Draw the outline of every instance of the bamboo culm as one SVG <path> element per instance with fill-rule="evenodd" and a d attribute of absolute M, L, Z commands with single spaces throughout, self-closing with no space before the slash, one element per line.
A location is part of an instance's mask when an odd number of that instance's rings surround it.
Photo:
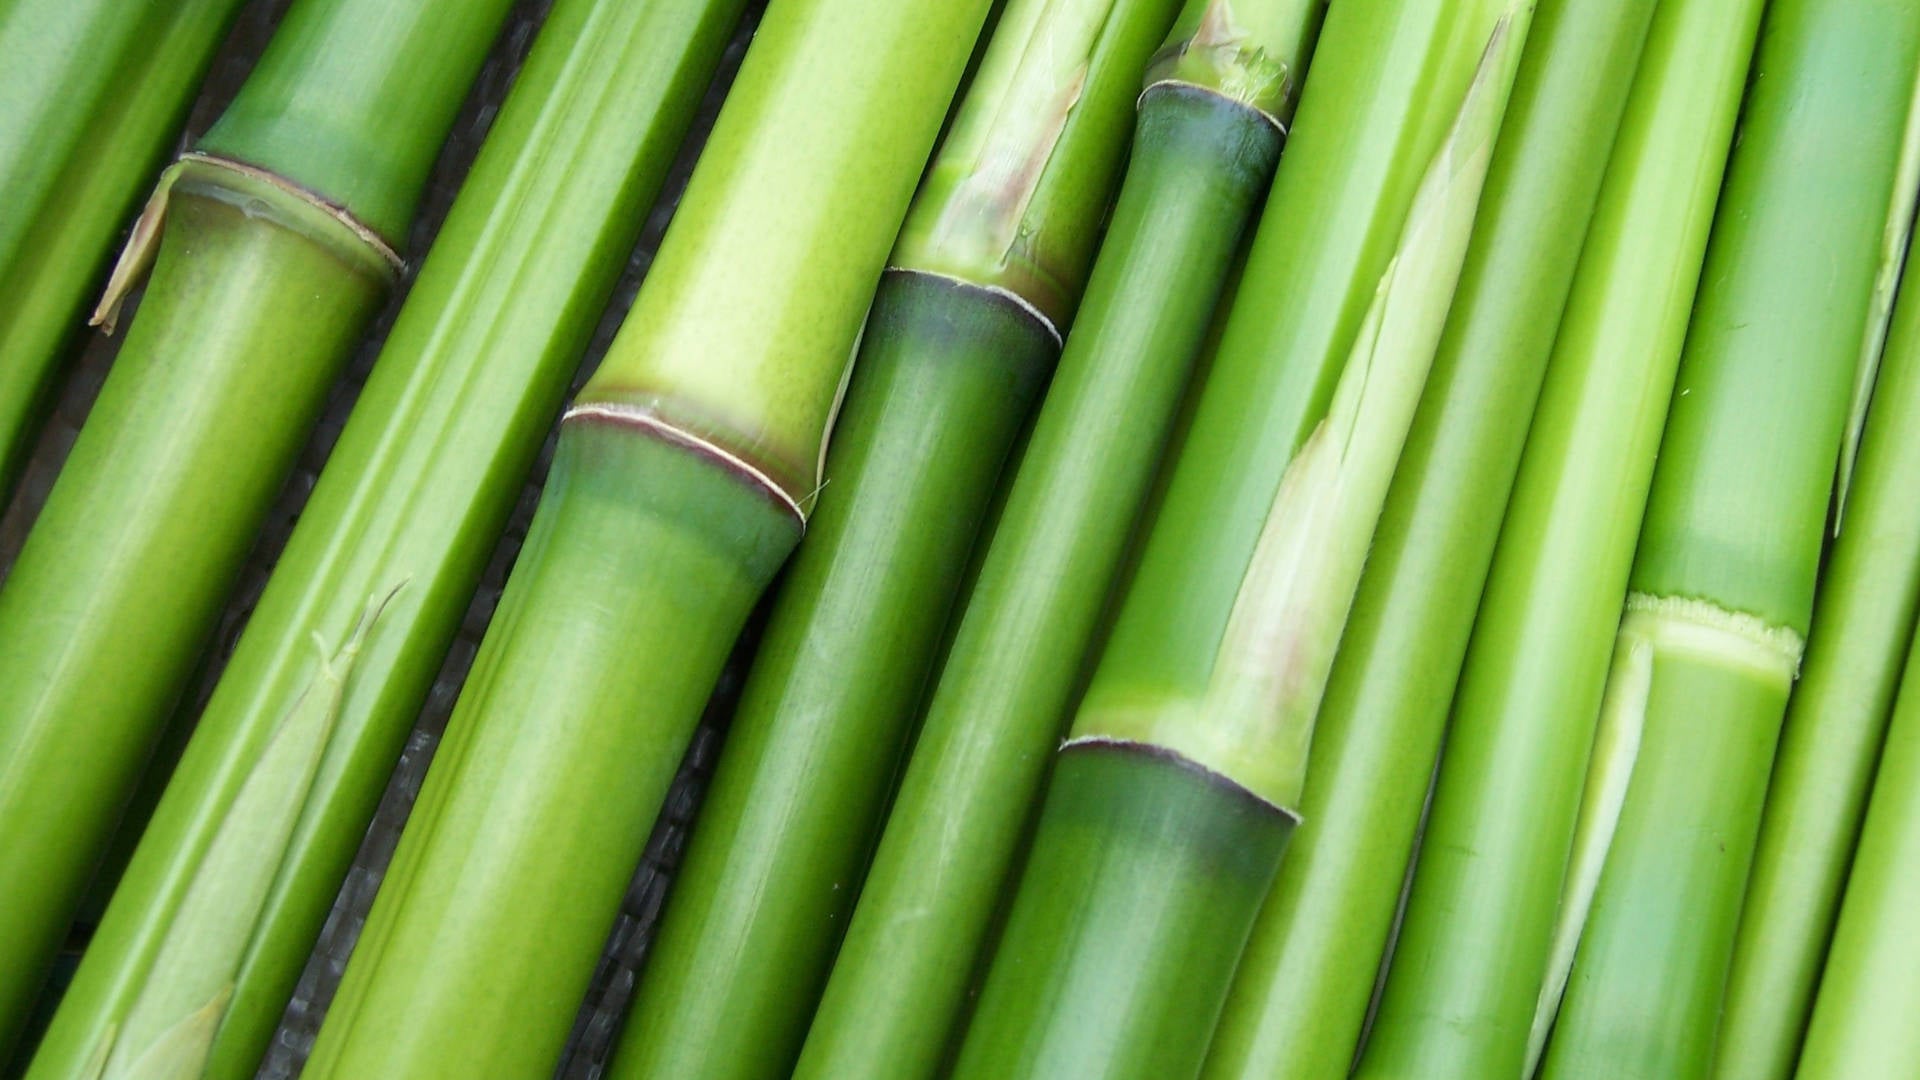
<path fill-rule="evenodd" d="M 228 998 L 206 1055 L 208 1077 L 251 1076 L 258 1066 L 380 796 L 571 375 L 743 5 L 737 0 L 695 0 L 639 7 L 610 0 L 562 0 L 548 15 L 271 578 L 196 728 L 187 752 L 34 1060 L 31 1077 L 74 1076 L 100 1044 L 175 985 L 227 986 Z M 281 823 L 253 835 L 231 823 L 271 818 Z M 217 910 L 195 897 L 225 895 Z"/>
<path fill-rule="evenodd" d="M 988 6 L 978 0 L 913 10 L 874 0 L 789 0 L 767 11 L 637 300 L 604 363 L 563 420 L 557 457 L 532 528 L 307 1067 L 312 1078 L 387 1075 L 545 1076 L 552 1070 L 674 767 L 745 617 L 799 537 L 853 343 Z"/>

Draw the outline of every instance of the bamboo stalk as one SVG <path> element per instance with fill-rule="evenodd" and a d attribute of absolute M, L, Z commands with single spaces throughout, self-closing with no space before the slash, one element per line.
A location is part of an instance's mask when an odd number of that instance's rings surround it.
<path fill-rule="evenodd" d="M 311 1078 L 432 1075 L 543 1076 L 552 1070 L 675 764 L 743 619 L 799 537 L 848 362 L 874 287 L 987 10 L 983 0 L 921 8 L 871 0 L 781 0 L 766 15 L 638 299 L 606 361 L 563 422 L 558 455 L 529 537 L 307 1067 Z"/>
<path fill-rule="evenodd" d="M 1462 672 L 1421 850 L 1377 1017 L 1357 1069 L 1361 1078 L 1522 1076 L 1584 777 L 1639 524 L 1759 15 L 1752 0 L 1671 0 L 1656 9 L 1563 317 Z"/>
<path fill-rule="evenodd" d="M 189 0 L 173 3 L 114 0 L 20 0 L 0 18 L 0 203 L 8 208 L 0 223 L 0 341 L 0 504 L 11 494 L 27 458 L 69 346 L 84 328 L 85 314 L 118 237 L 169 151 L 201 80 L 239 5 L 239 0 Z"/>
<path fill-rule="evenodd" d="M 1908 946 L 1920 933 L 1920 882 L 1915 876 L 1920 839 L 1920 709 L 1920 654 L 1909 655 L 1899 697 L 1872 785 L 1872 793 L 1819 984 L 1819 990 L 1793 1074 L 1805 1080 L 1893 1080 L 1920 1071 L 1920 1031 L 1912 1021 L 1920 1003 L 1920 980 Z M 1874 438 L 1870 421 L 1862 453 Z M 1859 479 L 1867 478 L 1865 457 Z"/>
<path fill-rule="evenodd" d="M 1906 286 L 1890 333 L 1867 332 L 1886 343 L 1871 390 L 1871 420 L 1860 433 L 1855 467 L 1843 469 L 1835 511 L 1838 525 L 1818 591 L 1802 672 L 1789 703 L 1773 770 L 1736 939 L 1714 1073 L 1729 1080 L 1781 1078 L 1791 1075 L 1810 1013 L 1894 702 L 1905 650 L 1920 603 L 1920 507 L 1909 497 L 1908 478 L 1920 474 L 1920 442 L 1909 437 L 1920 402 L 1920 288 Z M 1898 242 L 1881 262 L 1884 271 L 1901 263 L 1914 190 L 1910 177 L 1900 186 L 1909 200 L 1889 216 Z M 1920 108 L 1910 107 L 1908 154 L 1920 146 Z"/>
<path fill-rule="evenodd" d="M 1654 5 L 1651 1 L 1543 0 L 1533 21 L 1449 321 L 1389 493 L 1316 724 L 1314 755 L 1286 865 L 1265 903 L 1208 1055 L 1209 1078 L 1343 1075 L 1353 1061 L 1402 889 L 1402 883 L 1479 596 L 1557 328 Z"/>
<path fill-rule="evenodd" d="M 1238 959 L 1293 825 L 1312 724 L 1364 556 L 1450 306 L 1526 26 L 1526 7 L 1494 23 L 1479 74 L 1458 105 L 1460 118 L 1425 173 L 1325 418 L 1305 441 L 1279 482 L 1206 683 L 1198 689 L 1141 680 L 1138 655 L 1109 649 L 1096 670 L 1041 813 L 1033 850 L 955 1071 L 959 1077 L 1177 1077 L 1198 1075 Z M 1334 10 L 1317 72 L 1339 71 L 1350 25 Z M 1137 590 L 1122 605 L 1116 636 L 1139 631 Z M 1249 277 L 1233 310 L 1257 322 L 1266 311 L 1241 305 L 1263 282 Z M 1154 572 L 1153 556 L 1179 558 L 1178 548 L 1151 548 L 1142 575 Z M 1253 369 L 1222 366 L 1210 379 L 1244 377 Z M 1188 561 L 1186 573 L 1202 579 L 1218 569 Z M 1313 83 L 1303 108 L 1312 117 L 1319 83 Z"/>
<path fill-rule="evenodd" d="M 1732 157 L 1641 536 L 1563 911 L 1560 942 L 1536 1024 L 1536 1042 L 1552 1024 L 1544 1076 L 1681 1078 L 1707 1075 L 1773 754 L 1808 624 L 1857 358 L 1868 327 L 1881 246 L 1920 60 L 1920 10 L 1908 4 L 1778 0 L 1769 7 L 1739 141 Z"/>
<path fill-rule="evenodd" d="M 965 1003 L 969 977 L 1041 778 L 1133 523 L 1139 514 L 1234 255 L 1268 185 L 1321 11 L 1317 0 L 1229 4 L 1190 2 L 1149 71 L 1139 105 L 1132 159 L 1086 294 L 933 692 L 921 734 L 799 1061 L 797 1076 L 894 1078 L 931 1075 L 939 1066 Z"/>
<path fill-rule="evenodd" d="M 912 208 L 874 303 L 825 468 L 826 487 L 774 607 L 640 984 L 612 1070 L 614 1077 L 754 1077 L 791 1072 L 854 894 L 970 549 L 1012 445 L 1059 352 L 1059 334 L 1077 303 L 1125 145 L 1139 72 L 1175 14 L 1171 0 L 1021 0 L 1004 11 L 950 132 Z M 749 1041 L 726 1037 L 741 1026 L 757 1033 Z"/>
<path fill-rule="evenodd" d="M 208 1077 L 253 1075 L 442 659 L 576 364 L 743 6 L 740 0 L 687 0 L 638 6 L 613 0 L 561 0 L 547 16 L 282 557 L 199 723 L 188 750 L 34 1061 L 31 1077 L 71 1077 L 103 1042 L 126 1043 L 135 1017 L 181 985 L 204 984 L 202 999 L 177 1002 L 184 1015 L 221 988 L 228 1001 L 206 1051 Z M 274 836 L 236 834 L 243 819 L 293 812 Z M 194 896 L 245 887 L 248 895 L 218 906 L 194 903 Z M 275 746 L 304 737 L 304 757 L 275 764 Z M 271 782 L 271 801 L 248 795 Z"/>
<path fill-rule="evenodd" d="M 506 0 L 479 3 L 306 0 L 292 9 L 244 89 L 194 152 L 169 171 L 136 232 L 99 315 L 111 321 L 118 294 L 153 260 L 145 301 L 115 367 L 0 596 L 0 826 L 11 840 L 0 852 L 0 878 L 15 888 L 0 936 L 0 1025 L 17 1026 L 208 634 L 263 515 L 302 443 L 340 364 L 396 278 L 395 250 L 438 146 L 506 10 Z"/>

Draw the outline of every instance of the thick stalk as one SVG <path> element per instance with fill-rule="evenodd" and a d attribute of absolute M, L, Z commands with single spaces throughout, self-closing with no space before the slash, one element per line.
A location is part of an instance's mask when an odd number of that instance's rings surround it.
<path fill-rule="evenodd" d="M 1037 838 L 959 1060 L 962 1076 L 1192 1077 L 1198 1074 L 1248 934 L 1297 816 L 1298 779 L 1286 763 L 1304 752 L 1360 567 L 1453 295 L 1526 24 L 1525 9 L 1494 24 L 1479 75 L 1459 104 L 1459 121 L 1432 159 L 1358 335 L 1328 414 L 1287 468 L 1223 639 L 1213 677 L 1201 696 L 1171 694 L 1131 681 L 1131 655 L 1104 654 L 1061 757 L 1063 767 L 1041 812 Z M 1164 802 L 1150 786 L 1108 782 L 1079 787 L 1087 754 L 1117 757 L 1130 769 L 1205 791 L 1211 798 Z M 1161 848 L 1183 841 L 1200 857 L 1169 866 Z"/>
<path fill-rule="evenodd" d="M 1909 478 L 1920 474 L 1920 441 L 1910 436 L 1920 422 L 1920 283 L 1910 270 L 1885 347 L 1844 505 L 1819 588 L 1802 673 L 1789 704 L 1769 787 L 1733 957 L 1714 1073 L 1725 1080 L 1778 1080 L 1792 1074 L 1856 845 L 1920 599 L 1920 502 L 1911 498 Z"/>
<path fill-rule="evenodd" d="M 0 878 L 18 886 L 0 937 L 0 1031 L 17 1023 L 206 638 L 257 529 L 347 354 L 395 279 L 395 244 L 441 141 L 505 13 L 508 0 L 305 0 L 292 8 L 240 94 L 195 153 L 171 170 L 142 219 L 98 316 L 111 321 L 118 296 L 159 249 L 139 318 L 0 596 L 0 826 L 11 839 L 0 854 Z"/>
<path fill-rule="evenodd" d="M 1194 10 L 1181 19 L 1140 100 L 1132 157 L 1091 282 L 939 676 L 914 753 L 803 1050 L 797 1074 L 812 1077 L 917 1077 L 937 1071 L 965 1004 L 971 973 L 1070 701 L 1113 576 L 1142 505 L 1235 252 L 1271 178 L 1293 94 L 1319 19 L 1319 0 L 1297 0 L 1289 6 L 1238 6 L 1241 39 L 1213 38 L 1196 47 Z M 1204 58 L 1220 66 L 1220 79 L 1180 66 Z"/>
<path fill-rule="evenodd" d="M 1179 757 L 1139 745 L 1077 740 L 1059 754 L 1028 864 L 993 970 L 954 1071 L 957 1078 L 1090 1077 L 1165 1080 L 1192 1075 L 1206 1048 L 1224 983 L 1238 961 L 1248 927 L 1231 913 L 1256 911 L 1268 887 L 1295 819 L 1236 783 Z M 1029 1010 L 1055 1015 L 1075 1011 L 1096 1000 L 1108 1011 L 1095 1023 L 1034 1025 Z"/>
<path fill-rule="evenodd" d="M 1208 1056 L 1208 1078 L 1343 1075 L 1353 1059 L 1391 927 L 1460 665 L 1527 429 L 1654 5 L 1650 0 L 1542 0 L 1530 32 L 1448 324 L 1393 480 L 1316 725 L 1314 755 L 1286 865 L 1261 913 Z"/>
<path fill-rule="evenodd" d="M 612 1072 L 616 1077 L 752 1077 L 790 1074 L 852 902 L 966 562 L 1011 447 L 1059 352 L 1059 331 L 1078 299 L 1128 135 L 1138 74 L 1175 13 L 1169 0 L 1022 1 L 1005 11 L 942 149 L 915 201 L 870 315 L 826 466 L 821 502 L 782 585 L 639 987 Z M 750 1041 L 726 1037 L 743 1024 L 757 1033 Z"/>
<path fill-rule="evenodd" d="M 10 495 L 24 465 L 70 342 L 80 331 L 117 239 L 158 170 L 240 1 L 19 0 L 0 15 L 0 200 L 8 209 L 0 218 L 0 294 L 0 503 Z"/>
<path fill-rule="evenodd" d="M 671 774 L 740 625 L 800 534 L 848 361 L 874 288 L 987 9 L 984 0 L 920 9 L 874 0 L 783 0 L 763 21 L 638 300 L 605 362 L 562 425 L 561 449 L 533 528 L 308 1066 L 309 1077 L 545 1076 L 554 1066 Z"/>
<path fill-rule="evenodd" d="M 742 6 L 739 0 L 687 0 L 642 6 L 611 0 L 563 0 L 550 12 L 429 257 L 145 835 L 33 1065 L 32 1077 L 74 1076 L 92 1053 L 174 983 L 226 986 L 227 1004 L 206 1053 L 208 1077 L 249 1077 L 256 1069 L 530 465 Z M 264 837 L 239 837 L 232 822 L 279 819 Z M 216 910 L 193 900 L 222 887 L 240 894 Z M 196 940 L 205 944 L 190 954 L 176 943 Z M 307 756 L 279 750 L 294 740 Z"/>
<path fill-rule="evenodd" d="M 1552 1023 L 1546 1076 L 1684 1078 L 1706 1075 L 1773 754 L 1808 623 L 1857 357 L 1861 354 L 1920 56 L 1920 9 L 1898 1 L 1779 0 L 1770 7 L 1682 361 L 1630 584 L 1634 592 L 1619 648 L 1582 814 L 1554 962 L 1536 1023 L 1536 1043 Z M 1556 1016 L 1553 1001 L 1569 961 L 1572 974 Z"/>
<path fill-rule="evenodd" d="M 1920 1005 L 1920 970 L 1906 945 L 1920 937 L 1920 768 L 1920 655 L 1909 657 L 1898 704 L 1880 758 L 1865 819 L 1814 1004 L 1794 1075 L 1805 1080 L 1897 1080 L 1920 1071 L 1920 1027 L 1913 1022 Z"/>
<path fill-rule="evenodd" d="M 1357 1072 L 1360 1077 L 1483 1078 L 1522 1075 L 1585 772 L 1640 521 L 1750 55 L 1759 6 L 1747 0 L 1676 0 L 1657 7 L 1562 320 L 1462 672 L 1424 839 L 1380 1008 Z"/>

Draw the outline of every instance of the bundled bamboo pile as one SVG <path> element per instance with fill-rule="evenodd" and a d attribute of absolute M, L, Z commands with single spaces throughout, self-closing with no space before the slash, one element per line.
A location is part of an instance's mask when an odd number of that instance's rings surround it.
<path fill-rule="evenodd" d="M 605 1055 L 618 1080 L 965 1077 L 1766 1080 L 1920 1076 L 1920 695 L 1920 501 L 1920 272 L 1907 264 L 1920 184 L 1920 6 L 1885 0 L 552 0 L 429 246 L 408 241 L 433 166 L 514 6 L 510 0 L 291 0 L 237 95 L 171 163 L 186 114 L 244 0 L 3 0 L 0 49 L 0 496 L 10 496 L 74 352 L 105 334 L 121 341 L 109 375 L 0 583 L 0 1074 L 39 1080 L 228 1080 L 257 1074 L 384 794 L 406 823 L 301 1070 L 315 1079 L 548 1077 L 565 1059 L 631 880 L 701 718 L 723 708 L 717 767 Z M 423 784 L 389 783 L 550 434 L 551 469 Z M 251 550 L 354 351 L 378 356 L 237 639 L 215 641 Z M 629 308 L 612 297 L 677 157 L 694 163 Z M 597 326 L 620 328 L 571 398 Z M 752 39 L 736 72 L 713 81 L 742 26 Z"/>

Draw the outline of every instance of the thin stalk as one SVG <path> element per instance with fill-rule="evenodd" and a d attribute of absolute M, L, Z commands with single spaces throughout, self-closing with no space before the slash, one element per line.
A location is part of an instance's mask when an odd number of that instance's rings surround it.
<path fill-rule="evenodd" d="M 1020 0 L 1006 8 L 940 152 L 912 207 L 874 302 L 825 467 L 825 488 L 779 594 L 639 986 L 611 1074 L 617 1077 L 755 1077 L 790 1073 L 848 914 L 977 530 L 993 497 L 1005 460 L 1059 353 L 1059 334 L 1077 302 L 1126 145 L 1138 75 L 1175 14 L 1172 0 Z M 756 1032 L 751 1040 L 726 1036 L 741 1026 Z"/>
<path fill-rule="evenodd" d="M 1920 423 L 1920 284 L 1920 273 L 1908 269 L 1878 371 L 1854 467 L 1842 477 L 1844 503 L 1818 591 L 1801 676 L 1789 702 L 1760 827 L 1732 961 L 1714 1074 L 1728 1080 L 1771 1080 L 1791 1075 L 1811 1009 L 1901 677 L 1902 661 L 1920 603 L 1920 506 L 1911 496 L 1911 478 L 1920 474 L 1920 441 L 1910 437 Z"/>
<path fill-rule="evenodd" d="M 969 981 L 1053 746 L 1067 717 L 1079 670 L 1134 522 L 1144 502 L 1230 266 L 1268 186 L 1320 15 L 1319 0 L 1280 3 L 1190 3 L 1151 67 L 1139 102 L 1132 156 L 1088 289 L 944 660 L 916 747 L 802 1052 L 796 1075 L 810 1077 L 923 1077 L 938 1071 L 966 1004 Z"/>
<path fill-rule="evenodd" d="M 1286 865 L 1261 913 L 1208 1055 L 1208 1078 L 1343 1076 L 1353 1060 L 1386 946 L 1473 618 L 1553 342 L 1654 7 L 1652 0 L 1542 0 L 1531 27 L 1448 324 L 1393 480 L 1317 720 L 1314 755 Z"/>
<path fill-rule="evenodd" d="M 0 17 L 0 204 L 8 207 L 0 222 L 0 313 L 0 504 L 11 494 L 25 463 L 69 346 L 80 332 L 116 241 L 152 182 L 241 0 L 15 0 Z"/>
<path fill-rule="evenodd" d="M 1759 5 L 1751 0 L 1669 0 L 1656 8 L 1566 306 L 1461 675 L 1422 846 L 1379 1010 L 1356 1072 L 1361 1078 L 1483 1078 L 1523 1076 L 1531 1024 L 1547 965 L 1579 800 L 1640 522 L 1756 30 Z"/>
<path fill-rule="evenodd" d="M 553 1068 L 670 778 L 742 622 L 799 537 L 860 324 L 986 13 L 986 0 L 926 6 L 871 0 L 781 0 L 763 21 L 645 283 L 608 357 L 563 422 L 558 455 L 531 532 L 308 1064 L 307 1076 L 546 1076 Z"/>
<path fill-rule="evenodd" d="M 110 320 L 119 294 L 152 261 L 146 296 L 116 365 L 0 595 L 0 830 L 0 879 L 10 883 L 9 917 L 0 928 L 0 1031 L 18 1024 L 196 660 L 264 515 L 304 441 L 340 366 L 397 277 L 395 249 L 440 143 L 508 7 L 507 0 L 305 0 L 291 9 L 242 91 L 200 145 L 170 171 L 144 215 L 99 315 Z"/>
<path fill-rule="evenodd" d="M 1707 1075 L 1774 751 L 1808 626 L 1857 357 L 1868 328 L 1883 236 L 1920 59 L 1920 9 L 1899 0 L 1776 0 L 1768 9 L 1738 143 L 1732 155 L 1641 534 L 1608 697 L 1577 837 L 1557 947 L 1535 1026 L 1536 1045 L 1552 1026 L 1543 1076 L 1683 1079 Z"/>
<path fill-rule="evenodd" d="M 1353 347 L 1330 409 L 1284 472 L 1222 639 L 1213 675 L 1201 693 L 1137 681 L 1134 654 L 1107 650 L 1093 678 L 1041 813 L 1035 843 L 955 1072 L 966 1077 L 1191 1077 L 1198 1074 L 1243 946 L 1297 817 L 1299 780 L 1289 762 L 1303 757 L 1366 548 L 1445 322 L 1526 28 L 1525 6 L 1493 25 L 1478 77 L 1459 102 L 1459 119 L 1427 170 Z M 1335 9 L 1319 63 L 1340 63 L 1347 30 Z M 1243 287 L 1236 317 L 1265 318 Z M 1137 610 L 1132 592 L 1118 617 L 1123 630 Z M 1188 573 L 1204 578 L 1214 568 L 1190 563 Z M 1240 373 L 1216 367 L 1212 379 Z"/>
<path fill-rule="evenodd" d="M 1920 1007 L 1920 968 L 1913 964 L 1910 946 L 1920 935 L 1920 759 L 1920 654 L 1909 656 L 1899 698 L 1873 783 L 1872 795 L 1814 1004 L 1794 1075 L 1805 1080 L 1893 1080 L 1920 1072 L 1920 1029 L 1913 1020 Z"/>
<path fill-rule="evenodd" d="M 549 12 L 317 485 L 34 1061 L 31 1077 L 72 1077 L 103 1042 L 124 1045 L 136 1018 L 182 985 L 221 990 L 227 1003 L 205 1052 L 207 1077 L 250 1077 L 259 1063 L 541 441 L 743 6 L 742 0 L 687 0 L 638 6 L 618 0 L 562 0 Z M 237 820 L 289 814 L 271 836 L 236 833 Z M 216 908 L 194 900 L 224 887 L 242 895 Z M 205 998 L 178 1002 L 181 1016 L 204 1006 Z M 275 751 L 291 741 L 304 756 Z"/>

